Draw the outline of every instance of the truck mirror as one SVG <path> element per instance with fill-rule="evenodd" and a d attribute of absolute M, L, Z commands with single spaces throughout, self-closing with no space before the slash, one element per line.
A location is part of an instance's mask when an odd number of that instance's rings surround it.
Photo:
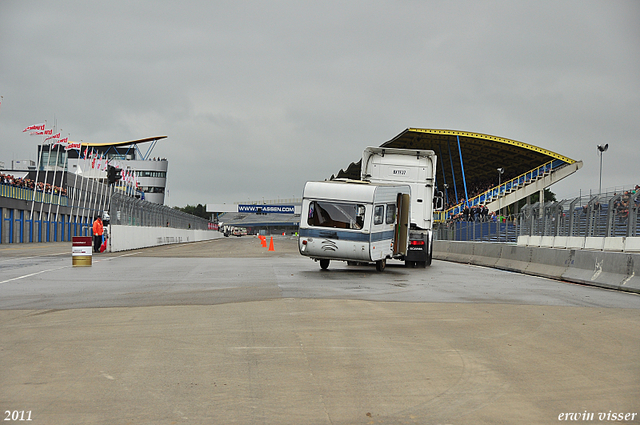
<path fill-rule="evenodd" d="M 433 199 L 434 210 L 441 211 L 444 209 L 444 198 L 443 193 L 442 191 L 438 191 L 436 195 Z"/>

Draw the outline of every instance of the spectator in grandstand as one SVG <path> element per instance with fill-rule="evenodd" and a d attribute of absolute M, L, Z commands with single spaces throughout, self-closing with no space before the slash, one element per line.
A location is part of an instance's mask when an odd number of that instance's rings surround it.
<path fill-rule="evenodd" d="M 469 221 L 470 214 L 470 210 L 468 206 L 469 205 L 465 205 L 465 206 L 462 212 L 463 216 L 463 220 L 465 221 Z"/>
<path fill-rule="evenodd" d="M 631 199 L 631 194 L 629 191 L 625 191 L 621 199 L 620 204 L 618 208 L 618 213 L 620 217 L 624 220 L 628 217 L 629 211 L 629 207 Z"/>
<path fill-rule="evenodd" d="M 5 184 L 10 185 L 16 187 L 31 189 L 38 188 L 35 190 L 42 191 L 48 193 L 62 194 L 64 197 L 67 194 L 66 189 L 62 188 L 63 187 L 54 186 L 48 183 L 47 184 L 40 182 L 36 185 L 34 181 L 30 179 L 24 178 L 17 178 L 12 175 L 0 173 L 0 184 Z"/>

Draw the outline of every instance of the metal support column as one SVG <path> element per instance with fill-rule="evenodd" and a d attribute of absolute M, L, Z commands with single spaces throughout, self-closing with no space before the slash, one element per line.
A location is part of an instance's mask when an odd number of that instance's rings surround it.
<path fill-rule="evenodd" d="M 453 164 L 452 156 L 449 142 L 447 142 L 449 151 L 449 155 L 451 166 L 452 174 L 452 178 L 454 187 L 455 201 L 454 203 L 456 206 L 459 200 L 457 190 L 455 175 Z"/>
<path fill-rule="evenodd" d="M 467 190 L 466 179 L 464 171 L 463 157 L 462 156 L 460 143 L 459 136 L 455 136 L 457 137 L 458 147 L 461 165 L 461 170 L 465 193 L 465 205 L 468 205 L 468 201 L 469 201 Z"/>

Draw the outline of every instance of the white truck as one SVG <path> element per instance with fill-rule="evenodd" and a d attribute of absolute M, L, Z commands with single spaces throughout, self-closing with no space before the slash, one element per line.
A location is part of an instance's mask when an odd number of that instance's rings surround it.
<path fill-rule="evenodd" d="M 433 238 L 432 230 L 434 209 L 441 210 L 443 206 L 443 200 L 442 193 L 435 193 L 436 170 L 437 158 L 434 151 L 428 150 L 418 150 L 376 147 L 367 147 L 363 152 L 361 168 L 361 180 L 373 183 L 406 184 L 411 187 L 409 244 L 407 253 L 404 259 L 406 266 L 426 267 L 432 263 Z"/>

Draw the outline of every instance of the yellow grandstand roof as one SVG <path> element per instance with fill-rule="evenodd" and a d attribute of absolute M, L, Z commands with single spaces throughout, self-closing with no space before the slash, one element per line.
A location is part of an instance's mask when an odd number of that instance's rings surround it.
<path fill-rule="evenodd" d="M 494 148 L 507 149 L 500 144 L 513 146 L 519 149 L 535 152 L 543 155 L 552 159 L 559 159 L 570 164 L 577 161 L 543 148 L 510 139 L 478 133 L 467 132 L 465 131 L 430 129 L 408 128 L 393 139 L 383 144 L 382 146 L 397 147 L 401 144 L 406 143 L 410 144 L 414 142 L 431 145 L 432 147 L 444 141 L 456 141 L 459 136 L 462 145 L 464 139 L 464 148 L 470 148 L 474 145 L 483 146 L 489 146 Z M 510 149 L 515 153 L 517 150 Z"/>
<path fill-rule="evenodd" d="M 577 162 L 570 158 L 540 147 L 510 139 L 478 133 L 453 130 L 408 128 L 392 139 L 379 146 L 383 147 L 433 150 L 438 157 L 436 177 L 440 186 L 445 180 L 451 187 L 455 181 L 459 191 L 462 186 L 462 170 L 460 156 L 461 152 L 465 175 L 468 185 L 475 183 L 482 184 L 498 180 L 498 168 L 504 168 L 503 180 L 520 175 L 551 161 L 556 161 L 560 163 L 572 164 Z M 360 178 L 360 163 L 352 163 L 346 170 L 341 170 L 336 177 Z"/>

